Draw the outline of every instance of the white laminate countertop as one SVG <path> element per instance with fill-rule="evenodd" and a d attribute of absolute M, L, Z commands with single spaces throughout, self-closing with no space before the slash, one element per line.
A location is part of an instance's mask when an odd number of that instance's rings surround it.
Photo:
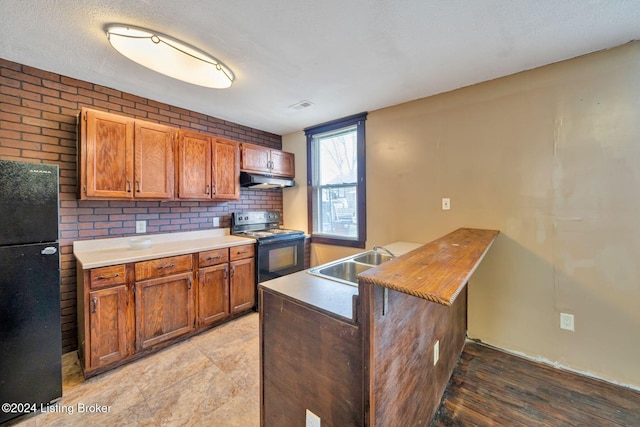
<path fill-rule="evenodd" d="M 73 252 L 82 269 L 87 269 L 159 258 L 240 245 L 255 243 L 255 239 L 230 235 L 228 228 L 148 235 L 140 235 L 116 238 L 74 241 L 73 246 Z M 149 248 L 136 249 L 129 247 L 130 238 L 148 238 L 152 241 Z"/>
<path fill-rule="evenodd" d="M 298 272 L 258 284 L 262 287 L 290 298 L 318 308 L 322 311 L 335 315 L 349 321 L 355 321 L 355 316 L 353 302 L 353 297 L 358 295 L 359 290 L 357 285 L 351 285 L 313 275 L 305 271 Z M 399 242 L 383 246 L 391 251 L 394 255 L 399 256 L 423 246 L 423 243 Z M 341 260 L 336 260 L 326 264 L 332 264 Z"/>

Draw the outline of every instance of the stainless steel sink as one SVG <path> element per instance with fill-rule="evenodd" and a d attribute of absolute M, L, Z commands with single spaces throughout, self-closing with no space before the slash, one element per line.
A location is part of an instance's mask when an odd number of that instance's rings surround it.
<path fill-rule="evenodd" d="M 383 254 L 378 252 L 370 251 L 355 257 L 353 261 L 362 263 L 376 266 L 393 258 L 387 254 Z"/>
<path fill-rule="evenodd" d="M 323 275 L 357 284 L 357 275 L 370 268 L 373 266 L 349 261 L 339 262 L 325 267 L 318 270 L 318 273 Z"/>
<path fill-rule="evenodd" d="M 313 268 L 307 271 L 310 274 L 320 277 L 344 283 L 353 286 L 357 286 L 357 275 L 386 261 L 393 259 L 389 255 L 373 251 L 369 251 Z"/>

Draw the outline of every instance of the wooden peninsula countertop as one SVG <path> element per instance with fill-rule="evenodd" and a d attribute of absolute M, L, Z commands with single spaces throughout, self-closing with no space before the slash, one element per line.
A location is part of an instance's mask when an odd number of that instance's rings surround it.
<path fill-rule="evenodd" d="M 365 271 L 358 275 L 359 282 L 373 284 L 448 306 L 452 305 L 458 295 L 462 290 L 499 233 L 495 230 L 461 228 L 440 238 L 376 267 Z"/>

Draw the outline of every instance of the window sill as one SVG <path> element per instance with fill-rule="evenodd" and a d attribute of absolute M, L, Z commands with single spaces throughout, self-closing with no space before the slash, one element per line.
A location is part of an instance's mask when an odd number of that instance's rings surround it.
<path fill-rule="evenodd" d="M 365 241 L 352 240 L 335 238 L 326 237 L 322 237 L 315 235 L 311 235 L 311 243 L 323 244 L 356 248 L 365 248 Z"/>

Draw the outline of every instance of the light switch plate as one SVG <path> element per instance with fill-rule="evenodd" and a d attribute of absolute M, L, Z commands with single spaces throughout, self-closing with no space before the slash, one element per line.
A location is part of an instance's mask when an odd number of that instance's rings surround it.
<path fill-rule="evenodd" d="M 450 198 L 442 198 L 442 210 L 450 210 Z"/>
<path fill-rule="evenodd" d="M 212 223 L 214 227 L 219 227 L 220 225 L 220 218 L 218 217 L 212 217 Z"/>

